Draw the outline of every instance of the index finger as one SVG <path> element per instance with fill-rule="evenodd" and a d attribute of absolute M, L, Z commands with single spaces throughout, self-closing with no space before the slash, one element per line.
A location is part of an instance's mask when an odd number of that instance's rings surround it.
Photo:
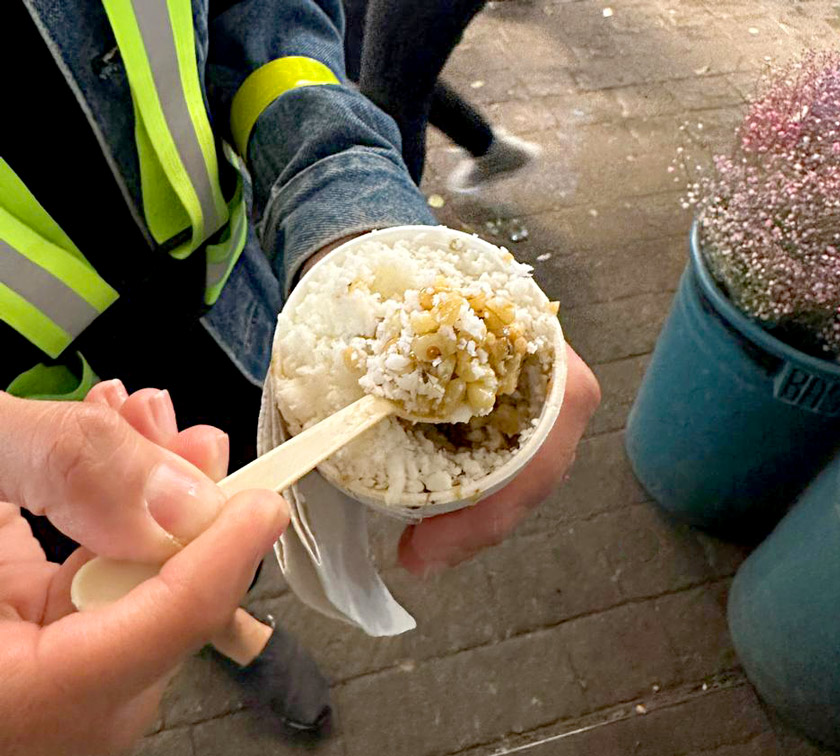
<path fill-rule="evenodd" d="M 69 615 L 44 628 L 38 643 L 39 668 L 60 684 L 64 681 L 71 685 L 76 695 L 83 696 L 86 690 L 100 691 L 113 687 L 123 699 L 138 694 L 166 674 L 185 657 L 207 643 L 214 634 L 226 627 L 250 583 L 257 564 L 288 524 L 288 509 L 280 496 L 267 491 L 248 491 L 232 497 L 212 525 L 165 564 L 158 575 L 146 581 L 115 603 L 97 610 Z"/>

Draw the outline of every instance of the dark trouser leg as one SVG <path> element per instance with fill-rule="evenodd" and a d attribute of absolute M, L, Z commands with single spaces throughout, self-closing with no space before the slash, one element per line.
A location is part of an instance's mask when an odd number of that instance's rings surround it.
<path fill-rule="evenodd" d="M 481 114 L 466 101 L 454 90 L 442 81 L 438 81 L 434 89 L 429 116 L 429 122 L 441 131 L 455 143 L 477 157 L 486 154 L 493 141 L 492 127 Z"/>
<path fill-rule="evenodd" d="M 414 182 L 420 183 L 425 156 L 425 134 L 434 88 L 443 66 L 469 23 L 485 4 L 484 0 L 370 0 L 364 22 L 364 40 L 359 83 L 362 92 L 396 120 L 402 134 L 404 159 Z"/>
<path fill-rule="evenodd" d="M 365 19 L 368 4 L 368 0 L 342 0 L 345 14 L 345 35 L 344 44 L 346 72 L 349 79 L 354 82 L 358 82 L 360 73 L 364 39 Z"/>

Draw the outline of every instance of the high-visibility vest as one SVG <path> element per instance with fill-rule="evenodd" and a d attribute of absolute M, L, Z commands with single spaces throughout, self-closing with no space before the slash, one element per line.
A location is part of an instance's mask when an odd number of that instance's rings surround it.
<path fill-rule="evenodd" d="M 245 244 L 247 235 L 247 212 L 242 179 L 249 136 L 260 114 L 279 96 L 295 87 L 340 83 L 334 73 L 316 59 L 284 56 L 261 67 L 249 75 L 233 99 L 230 126 L 237 149 L 223 143 L 223 155 L 237 170 L 239 177 L 233 196 L 225 201 L 220 185 L 216 145 L 204 103 L 197 64 L 191 0 L 102 0 L 122 57 L 132 95 L 144 214 L 153 239 L 161 245 L 181 236 L 190 237 L 168 252 L 177 259 L 184 259 L 204 245 L 207 256 L 205 302 L 210 306 L 217 300 Z M 0 318 L 52 358 L 57 357 L 120 296 L 97 272 L 4 160 L 0 156 Z M 31 396 L 41 374 L 36 368 L 15 380 Z M 218 237 L 211 245 L 205 242 L 218 232 Z M 84 375 L 90 371 L 82 359 Z"/>

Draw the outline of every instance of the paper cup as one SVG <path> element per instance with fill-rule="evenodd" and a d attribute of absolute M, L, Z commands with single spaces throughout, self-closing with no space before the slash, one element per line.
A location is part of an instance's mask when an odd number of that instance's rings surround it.
<path fill-rule="evenodd" d="M 322 467 L 317 471 L 333 485 L 361 503 L 393 517 L 412 521 L 461 509 L 475 504 L 508 484 L 531 460 L 545 441 L 558 416 L 564 395 L 567 367 L 565 344 L 560 324 L 555 320 L 556 326 L 552 372 L 547 387 L 546 397 L 534 431 L 522 447 L 515 452 L 507 462 L 488 475 L 473 482 L 458 485 L 448 490 L 429 493 L 405 493 L 398 504 L 386 503 L 383 492 L 339 479 L 329 470 Z M 443 227 L 419 226 L 401 226 L 373 232 L 349 241 L 335 249 L 312 267 L 293 290 L 284 307 L 284 313 L 294 310 L 307 296 L 312 279 L 322 266 L 340 264 L 343 259 L 373 238 L 384 243 L 393 243 L 403 239 L 448 251 L 450 242 L 459 239 L 484 253 L 497 270 L 504 271 L 509 262 L 499 248 L 475 236 Z M 548 304 L 549 300 L 532 279 L 531 282 L 536 298 Z"/>

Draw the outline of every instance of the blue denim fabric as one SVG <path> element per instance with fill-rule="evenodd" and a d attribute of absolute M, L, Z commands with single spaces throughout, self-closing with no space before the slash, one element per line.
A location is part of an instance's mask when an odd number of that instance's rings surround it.
<path fill-rule="evenodd" d="M 393 121 L 344 82 L 341 0 L 241 0 L 208 24 L 208 0 L 193 0 L 198 65 L 216 136 L 227 139 L 230 102 L 239 86 L 253 70 L 277 58 L 290 55 L 308 56 L 326 64 L 343 84 L 301 88 L 282 95 L 259 117 L 250 139 L 247 164 L 253 188 L 253 222 L 246 247 L 221 297 L 201 322 L 248 379 L 260 386 L 267 370 L 276 315 L 300 266 L 310 255 L 327 244 L 355 232 L 396 225 L 436 223 L 422 195 L 413 184 L 401 159 L 399 133 Z M 97 0 L 24 0 L 87 116 L 120 187 L 150 245 L 152 241 L 143 217 L 130 90 L 102 4 Z"/>

